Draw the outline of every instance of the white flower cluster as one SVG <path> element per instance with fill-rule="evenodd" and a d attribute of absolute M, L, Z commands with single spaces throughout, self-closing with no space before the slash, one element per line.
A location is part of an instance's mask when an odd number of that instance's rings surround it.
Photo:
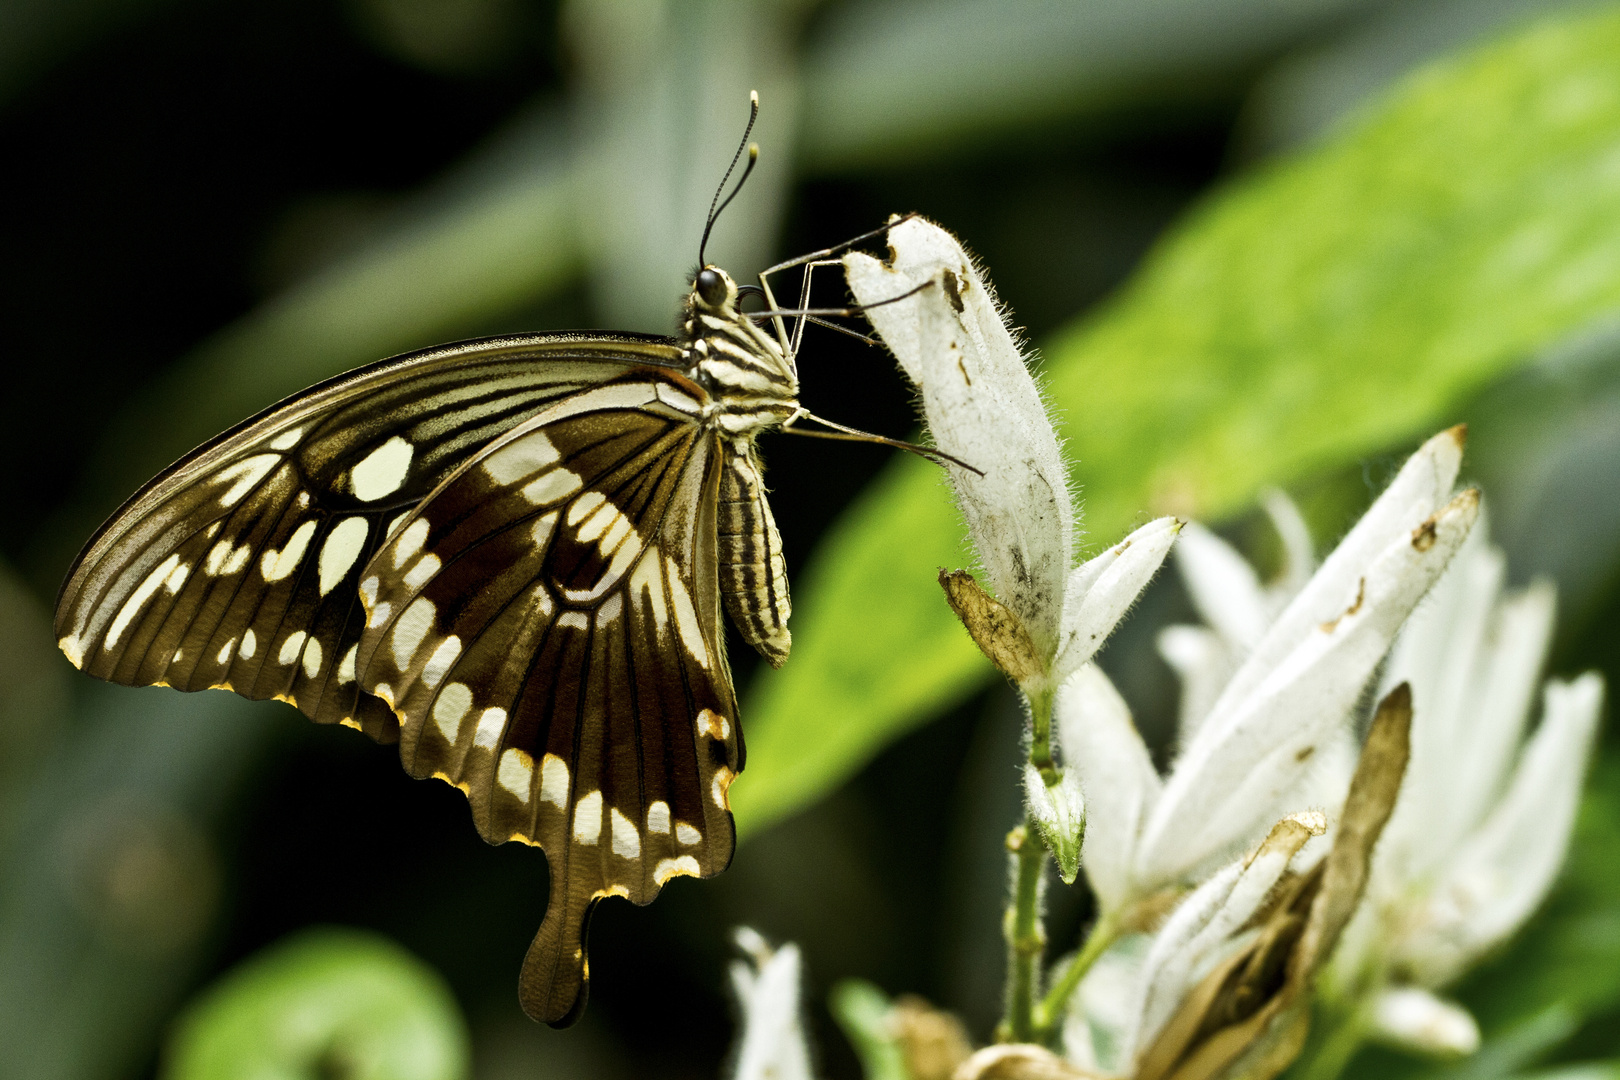
<path fill-rule="evenodd" d="M 1432 1052 L 1471 1052 L 1479 1041 L 1472 1017 L 1436 992 L 1521 925 L 1549 889 L 1566 850 L 1604 693 L 1599 675 L 1544 683 L 1540 723 L 1528 729 L 1554 616 L 1551 586 L 1506 591 L 1504 558 L 1485 541 L 1477 490 L 1455 491 L 1464 433 L 1454 428 L 1426 442 L 1319 567 L 1299 511 L 1280 494 L 1265 501 L 1284 548 L 1284 570 L 1270 586 L 1214 532 L 1170 518 L 1156 519 L 1098 557 L 1072 568 L 1077 528 L 1060 446 L 1023 356 L 982 276 L 948 232 L 911 218 L 891 228 L 889 262 L 854 253 L 844 259 L 851 290 L 921 393 L 928 426 L 939 448 L 974 468 L 948 467 L 989 591 L 966 573 L 941 575 L 949 600 L 977 642 L 1030 701 L 1037 745 L 1045 716 L 1059 757 L 1032 756 L 1024 777 L 1028 810 L 1067 881 L 1082 867 L 1100 906 L 1089 970 L 1076 959 L 1062 1038 L 1069 1062 L 1026 1046 L 1055 1075 L 1135 1077 L 1275 1076 L 1298 1051 L 1316 992 L 1361 1034 Z M 1122 698 L 1091 659 L 1179 538 L 1176 563 L 1205 626 L 1165 629 L 1158 648 L 1183 682 L 1175 765 L 1161 777 Z M 769 965 L 798 965 L 786 948 L 770 959 L 758 948 L 757 974 L 737 984 L 767 1005 L 747 1005 L 743 1059 L 766 1018 L 798 1013 L 767 992 Z M 981 1051 L 956 1075 L 991 1075 L 1005 1054 Z M 1366 693 L 1375 686 L 1378 708 L 1366 729 Z M 928 285 L 902 302 L 880 303 Z"/>

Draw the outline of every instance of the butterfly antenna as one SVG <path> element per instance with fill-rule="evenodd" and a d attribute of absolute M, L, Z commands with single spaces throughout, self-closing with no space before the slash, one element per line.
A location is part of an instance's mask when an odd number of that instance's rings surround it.
<path fill-rule="evenodd" d="M 707 265 L 705 258 L 706 245 L 713 227 L 718 217 L 738 194 L 757 163 L 758 146 L 747 142 L 759 113 L 759 99 L 757 91 L 750 91 L 750 117 L 736 152 L 714 195 L 700 244 L 699 263 L 700 267 Z M 749 152 L 749 161 L 742 176 L 729 196 L 722 203 L 721 195 L 745 149 Z"/>

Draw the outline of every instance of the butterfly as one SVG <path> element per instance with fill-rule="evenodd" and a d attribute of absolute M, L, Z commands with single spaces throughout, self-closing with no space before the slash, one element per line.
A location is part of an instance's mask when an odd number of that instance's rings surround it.
<path fill-rule="evenodd" d="M 782 547 L 764 487 L 756 437 L 774 428 L 916 448 L 818 420 L 835 431 L 803 431 L 795 359 L 806 319 L 853 309 L 778 311 L 767 276 L 795 265 L 812 269 L 874 234 L 768 269 L 753 288 L 700 258 L 675 338 L 627 333 L 550 333 L 489 338 L 429 348 L 348 372 L 286 399 L 196 449 L 140 489 L 91 537 L 62 586 L 54 622 L 61 650 L 85 673 L 120 684 L 222 689 L 292 703 L 316 722 L 348 725 L 399 749 L 409 774 L 445 780 L 466 793 L 479 834 L 491 844 L 515 839 L 543 848 L 551 868 L 548 909 L 523 964 L 519 999 L 529 1016 L 561 1028 L 582 1014 L 588 990 L 586 930 L 594 905 L 609 895 L 647 904 L 673 876 L 709 877 L 727 868 L 735 843 L 727 790 L 744 766 L 744 748 L 721 622 L 722 606 L 742 638 L 778 667 L 788 656 L 790 601 Z M 729 199 L 712 203 L 703 241 L 758 159 L 750 143 L 748 166 Z M 749 290 L 762 293 L 769 311 L 744 315 L 740 303 Z M 800 316 L 790 339 L 781 316 Z"/>

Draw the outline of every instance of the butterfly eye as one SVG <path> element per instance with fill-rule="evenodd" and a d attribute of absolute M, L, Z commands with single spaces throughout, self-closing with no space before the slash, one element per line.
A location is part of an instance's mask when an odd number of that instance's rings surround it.
<path fill-rule="evenodd" d="M 695 289 L 701 299 L 710 307 L 717 307 L 725 302 L 727 291 L 725 282 L 721 274 L 716 270 L 705 268 L 698 273 L 695 283 Z"/>

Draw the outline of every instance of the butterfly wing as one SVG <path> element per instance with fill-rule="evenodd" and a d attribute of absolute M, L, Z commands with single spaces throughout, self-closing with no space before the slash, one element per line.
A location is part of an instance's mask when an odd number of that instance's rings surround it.
<path fill-rule="evenodd" d="M 355 587 L 362 569 L 393 526 L 459 465 L 494 438 L 561 399 L 648 365 L 677 365 L 680 353 L 667 339 L 630 335 L 545 334 L 491 339 L 444 346 L 368 366 L 295 395 L 197 449 L 150 482 L 107 521 L 82 552 L 59 595 L 55 627 L 64 654 L 91 675 L 126 685 L 168 685 L 187 691 L 221 686 L 251 698 L 288 699 L 317 722 L 346 722 L 385 742 L 397 737 L 396 719 L 387 707 L 359 690 L 354 663 L 365 617 Z"/>
<path fill-rule="evenodd" d="M 402 725 L 402 759 L 412 775 L 444 778 L 467 792 L 479 830 L 492 844 L 515 838 L 544 848 L 551 868 L 551 902 L 524 965 L 520 996 L 529 1015 L 560 1027 L 578 1017 L 586 997 L 585 929 L 592 907 L 609 894 L 647 904 L 672 875 L 716 875 L 729 863 L 735 839 L 726 790 L 742 764 L 743 751 L 720 625 L 715 515 L 722 458 L 716 438 L 699 424 L 705 392 L 677 374 L 638 375 L 573 397 L 524 423 L 471 460 L 418 508 L 368 565 L 359 590 L 370 614 L 359 652 L 360 684 L 394 706 Z"/>

